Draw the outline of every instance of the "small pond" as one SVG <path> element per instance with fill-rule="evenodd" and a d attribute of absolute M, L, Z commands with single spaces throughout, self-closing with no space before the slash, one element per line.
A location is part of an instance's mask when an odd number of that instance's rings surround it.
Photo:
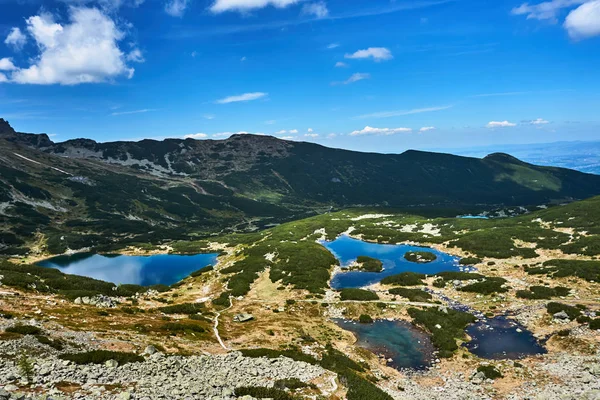
<path fill-rule="evenodd" d="M 134 284 L 146 286 L 158 284 L 170 285 L 179 281 L 196 271 L 208 265 L 216 265 L 218 253 L 190 255 L 170 255 L 172 254 L 145 256 L 104 255 L 84 253 L 67 256 L 60 256 L 39 262 L 37 265 L 45 267 L 56 268 L 67 274 L 84 276 L 117 284 Z"/>
<path fill-rule="evenodd" d="M 397 369 L 424 369 L 431 365 L 432 355 L 434 348 L 428 335 L 407 322 L 403 321 L 396 321 L 378 320 L 370 324 L 361 324 L 355 321 L 336 319 L 336 324 L 345 330 L 350 331 L 357 337 L 357 346 L 364 348 L 377 355 L 382 355 L 387 359 L 393 359 L 387 365 Z"/>
<path fill-rule="evenodd" d="M 371 243 L 355 239 L 344 235 L 331 242 L 324 241 L 320 243 L 334 254 L 343 268 L 348 266 L 360 256 L 368 256 L 382 261 L 384 270 L 382 272 L 344 271 L 337 273 L 333 276 L 330 284 L 333 289 L 353 288 L 367 286 L 378 282 L 388 276 L 410 271 L 429 275 L 445 271 L 467 271 L 473 268 L 459 266 L 460 258 L 452 256 L 434 249 L 403 244 L 398 245 Z M 404 257 L 405 253 L 412 251 L 425 251 L 433 253 L 438 257 L 435 261 L 427 263 L 417 263 L 408 261 Z"/>
<path fill-rule="evenodd" d="M 473 339 L 465 345 L 470 352 L 480 357 L 488 359 L 519 359 L 527 356 L 546 353 L 545 349 L 537 340 L 532 333 L 515 321 L 503 316 L 496 317 L 482 320 L 468 327 L 466 333 Z"/>

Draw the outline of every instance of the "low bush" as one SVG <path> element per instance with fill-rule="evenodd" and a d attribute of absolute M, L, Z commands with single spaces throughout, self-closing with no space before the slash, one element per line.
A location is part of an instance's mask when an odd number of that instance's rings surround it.
<path fill-rule="evenodd" d="M 231 299 L 230 301 L 231 292 L 225 291 L 227 292 L 220 293 L 222 294 L 218 297 L 212 300 L 212 302 L 213 306 L 217 306 L 219 307 L 226 308 L 231 306 Z"/>
<path fill-rule="evenodd" d="M 466 257 L 461 259 L 460 258 L 459 264 L 462 265 L 475 265 L 480 263 L 483 261 L 479 258 L 475 257 Z"/>
<path fill-rule="evenodd" d="M 589 328 L 593 330 L 600 330 L 600 318 L 595 318 L 589 322 Z"/>
<path fill-rule="evenodd" d="M 435 261 L 437 257 L 434 253 L 426 251 L 417 251 L 415 252 L 409 252 L 405 253 L 404 258 L 408 261 L 418 263 L 427 263 Z"/>
<path fill-rule="evenodd" d="M 488 380 L 489 379 L 495 379 L 502 378 L 503 376 L 501 372 L 497 370 L 494 366 L 489 365 L 487 366 L 479 366 L 477 369 L 478 372 L 482 372 Z"/>
<path fill-rule="evenodd" d="M 253 398 L 262 399 L 285 400 L 294 400 L 293 396 L 292 396 L 285 391 L 280 389 L 275 388 L 259 387 L 240 387 L 235 389 L 235 395 L 238 397 L 250 396 Z"/>
<path fill-rule="evenodd" d="M 277 350 L 262 348 L 257 349 L 244 349 L 240 350 L 243 356 L 253 358 L 260 358 L 264 357 L 273 359 L 282 356 L 287 357 L 296 361 L 300 361 L 315 365 L 320 363 L 313 357 L 304 353 L 299 350 L 294 348 L 285 350 Z"/>
<path fill-rule="evenodd" d="M 18 324 L 7 328 L 6 329 L 5 331 L 11 333 L 15 333 L 23 335 L 40 335 L 43 331 L 39 328 L 34 326 Z"/>
<path fill-rule="evenodd" d="M 357 261 L 360 265 L 359 269 L 363 271 L 370 272 L 381 272 L 383 269 L 383 264 L 380 260 L 366 256 L 357 256 Z"/>
<path fill-rule="evenodd" d="M 168 314 L 188 314 L 186 315 L 196 314 L 203 311 L 205 309 L 205 305 L 202 303 L 183 303 L 181 304 L 173 305 L 159 308 L 158 310 L 163 313 Z"/>
<path fill-rule="evenodd" d="M 564 304 L 556 302 L 551 302 L 546 305 L 548 313 L 553 315 L 560 312 L 564 311 L 572 321 L 581 315 L 581 311 L 579 308 Z"/>
<path fill-rule="evenodd" d="M 431 300 L 432 296 L 428 293 L 424 291 L 419 289 L 397 288 L 393 288 L 388 291 L 391 295 L 397 295 L 407 299 L 412 302 L 427 302 Z"/>
<path fill-rule="evenodd" d="M 275 381 L 274 386 L 277 389 L 283 390 L 287 388 L 287 389 L 294 390 L 301 389 L 307 387 L 313 387 L 315 386 L 304 382 L 297 378 L 291 378 L 289 379 L 282 379 Z"/>
<path fill-rule="evenodd" d="M 212 265 L 208 265 L 208 266 L 202 268 L 190 274 L 191 277 L 196 277 L 201 276 L 201 275 L 214 270 L 214 268 Z"/>
<path fill-rule="evenodd" d="M 589 281 L 600 282 L 600 261 L 570 260 L 561 259 L 559 260 L 552 260 L 544 262 L 541 267 L 525 268 L 525 271 L 529 274 L 533 275 L 544 274 L 550 277 L 558 278 L 574 276 Z"/>
<path fill-rule="evenodd" d="M 36 339 L 42 344 L 49 346 L 59 351 L 63 350 L 64 346 L 62 341 L 57 339 L 55 340 L 50 339 L 46 336 L 40 335 L 35 335 Z"/>
<path fill-rule="evenodd" d="M 411 272 L 404 272 L 399 274 L 389 276 L 381 280 L 381 283 L 385 285 L 415 286 L 419 285 L 423 285 L 422 279 L 425 279 L 425 275 L 423 274 Z"/>
<path fill-rule="evenodd" d="M 199 325 L 191 323 L 177 322 L 171 322 L 163 325 L 162 328 L 164 330 L 175 333 L 184 332 L 188 332 L 201 333 L 206 332 L 206 329 Z"/>
<path fill-rule="evenodd" d="M 359 322 L 365 324 L 369 324 L 374 322 L 371 316 L 370 316 L 366 314 L 361 314 L 359 317 Z"/>
<path fill-rule="evenodd" d="M 79 353 L 61 354 L 59 358 L 73 362 L 80 365 L 85 364 L 102 364 L 110 360 L 115 360 L 121 365 L 134 362 L 143 362 L 144 358 L 134 353 L 120 352 L 101 350 L 95 350 L 93 351 Z"/>
<path fill-rule="evenodd" d="M 347 288 L 340 291 L 341 300 L 344 301 L 348 300 L 363 301 L 369 301 L 380 300 L 377 294 L 371 291 L 353 288 Z"/>
<path fill-rule="evenodd" d="M 553 297 L 562 297 L 566 296 L 570 293 L 570 289 L 565 287 L 558 287 L 552 288 L 544 286 L 533 286 L 526 290 L 520 290 L 515 293 L 518 298 L 531 299 L 549 299 Z"/>
<path fill-rule="evenodd" d="M 441 272 L 434 275 L 447 281 L 454 280 L 464 281 L 467 280 L 473 280 L 482 279 L 486 277 L 480 274 L 474 273 L 465 272 L 457 271 L 448 271 L 444 272 Z"/>
<path fill-rule="evenodd" d="M 502 286 L 507 282 L 504 278 L 494 277 L 486 277 L 484 281 L 471 284 L 458 289 L 465 292 L 469 292 L 483 294 L 488 295 L 496 293 L 504 293 L 508 291 L 508 288 Z"/>

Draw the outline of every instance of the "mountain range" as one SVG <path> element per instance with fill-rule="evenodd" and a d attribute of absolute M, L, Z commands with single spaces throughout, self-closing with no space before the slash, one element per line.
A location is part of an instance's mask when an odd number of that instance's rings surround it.
<path fill-rule="evenodd" d="M 496 153 L 480 158 L 416 151 L 393 154 L 364 153 L 328 148 L 317 144 L 282 140 L 271 136 L 236 135 L 224 140 L 177 139 L 100 143 L 87 139 L 77 139 L 55 144 L 46 134 L 17 133 L 6 121 L 0 118 L 0 252 L 11 254 L 33 251 L 56 253 L 88 246 L 113 246 L 117 244 L 200 237 L 234 231 L 247 231 L 313 214 L 346 207 L 412 207 L 445 208 L 524 206 L 567 202 L 600 194 L 600 176 L 554 167 L 541 167 L 526 163 L 506 154 Z"/>

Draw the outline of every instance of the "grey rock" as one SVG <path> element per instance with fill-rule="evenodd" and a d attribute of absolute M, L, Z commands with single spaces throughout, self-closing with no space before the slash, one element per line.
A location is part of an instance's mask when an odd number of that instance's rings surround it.
<path fill-rule="evenodd" d="M 561 311 L 552 315 L 554 319 L 563 320 L 570 320 L 570 318 L 566 312 L 565 311 Z"/>

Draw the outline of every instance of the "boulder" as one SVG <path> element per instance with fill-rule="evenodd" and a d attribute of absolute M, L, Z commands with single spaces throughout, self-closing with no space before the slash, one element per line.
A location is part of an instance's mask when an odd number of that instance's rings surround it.
<path fill-rule="evenodd" d="M 570 320 L 570 318 L 568 314 L 564 311 L 560 311 L 560 312 L 553 314 L 553 318 L 556 319 L 565 321 L 566 320 Z"/>

